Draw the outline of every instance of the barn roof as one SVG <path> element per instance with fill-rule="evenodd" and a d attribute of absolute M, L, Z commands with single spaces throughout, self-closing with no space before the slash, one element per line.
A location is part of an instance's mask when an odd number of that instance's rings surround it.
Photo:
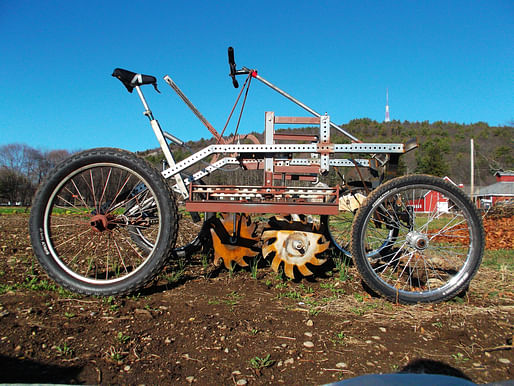
<path fill-rule="evenodd" d="M 481 187 L 475 192 L 475 196 L 514 196 L 514 182 L 508 182 L 504 181 L 502 182 L 498 182 L 488 186 Z"/>

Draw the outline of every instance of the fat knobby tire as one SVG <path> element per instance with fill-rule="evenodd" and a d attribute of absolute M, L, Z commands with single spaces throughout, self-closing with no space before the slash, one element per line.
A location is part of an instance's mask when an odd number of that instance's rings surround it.
<path fill-rule="evenodd" d="M 178 214 L 176 205 L 173 195 L 161 174 L 144 160 L 125 150 L 110 148 L 98 148 L 81 152 L 74 155 L 57 166 L 40 186 L 34 198 L 29 221 L 29 231 L 34 252 L 40 264 L 50 277 L 62 286 L 67 289 L 80 294 L 105 296 L 132 293 L 139 290 L 156 277 L 172 254 L 178 232 Z M 51 198 L 62 181 L 80 169 L 100 163 L 105 163 L 126 168 L 138 174 L 154 192 L 161 218 L 161 230 L 155 248 L 149 257 L 137 271 L 118 281 L 112 282 L 93 282 L 81 280 L 68 274 L 56 261 L 59 257 L 52 254 L 49 250 L 47 242 L 50 238 L 45 232 L 45 212 Z"/>

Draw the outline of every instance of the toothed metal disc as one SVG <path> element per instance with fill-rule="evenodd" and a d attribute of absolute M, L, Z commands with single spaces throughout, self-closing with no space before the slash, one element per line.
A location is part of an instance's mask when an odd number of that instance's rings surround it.
<path fill-rule="evenodd" d="M 284 262 L 284 272 L 289 278 L 294 278 L 294 266 L 296 266 L 303 276 L 308 276 L 313 274 L 306 266 L 307 263 L 314 265 L 320 265 L 324 263 L 326 259 L 319 259 L 315 256 L 320 254 L 328 248 L 330 243 L 324 239 L 323 235 L 318 233 L 298 231 L 294 230 L 267 230 L 263 232 L 262 239 L 264 243 L 262 250 L 263 256 L 266 258 L 274 252 L 274 257 L 272 263 L 272 268 L 277 271 L 281 262 Z"/>
<path fill-rule="evenodd" d="M 259 253 L 251 248 L 260 240 L 256 233 L 257 224 L 252 222 L 248 216 L 242 215 L 226 214 L 222 214 L 218 224 L 210 229 L 214 252 L 214 263 L 219 265 L 222 260 L 224 265 L 227 269 L 231 269 L 234 262 L 239 265 L 244 267 L 248 265 L 244 259 L 246 257 L 250 258 L 255 256 Z"/>

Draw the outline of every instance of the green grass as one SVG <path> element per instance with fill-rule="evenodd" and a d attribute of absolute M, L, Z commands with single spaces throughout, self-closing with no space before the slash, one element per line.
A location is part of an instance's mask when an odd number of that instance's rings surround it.
<path fill-rule="evenodd" d="M 271 355 L 269 354 L 262 358 L 261 358 L 257 356 L 251 359 L 250 360 L 250 364 L 252 368 L 256 369 L 260 369 L 269 367 L 273 365 L 275 361 L 271 359 Z"/>
<path fill-rule="evenodd" d="M 514 271 L 514 250 L 510 249 L 506 250 L 486 250 L 483 258 L 482 265 L 488 267 L 498 270 L 506 269 L 511 272 Z"/>
<path fill-rule="evenodd" d="M 22 206 L 0 206 L 0 214 L 28 214 L 30 211 L 30 209 L 26 207 Z"/>

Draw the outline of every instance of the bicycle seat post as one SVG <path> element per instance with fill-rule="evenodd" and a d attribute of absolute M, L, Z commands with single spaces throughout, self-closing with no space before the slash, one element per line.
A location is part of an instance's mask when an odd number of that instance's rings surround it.
<path fill-rule="evenodd" d="M 153 114 L 152 113 L 141 90 L 140 87 L 141 86 L 135 86 L 135 88 L 142 103 L 145 109 L 146 110 L 142 113 L 150 119 L 150 121 L 154 120 Z"/>

